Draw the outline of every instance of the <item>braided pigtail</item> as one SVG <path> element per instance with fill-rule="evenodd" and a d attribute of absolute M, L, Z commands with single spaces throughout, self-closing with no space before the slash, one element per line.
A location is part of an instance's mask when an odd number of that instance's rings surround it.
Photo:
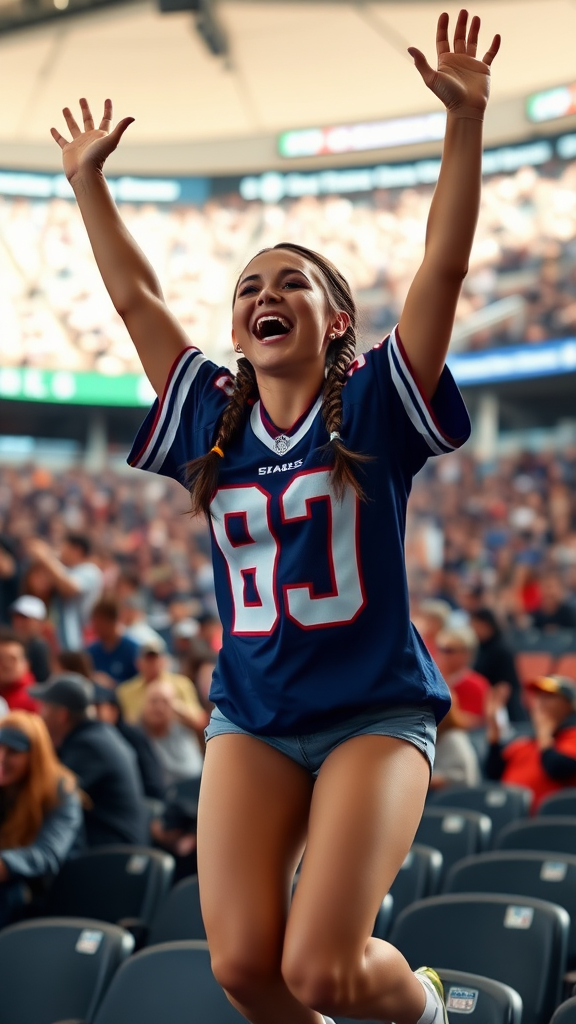
<path fill-rule="evenodd" d="M 331 344 L 327 354 L 327 372 L 323 391 L 322 414 L 324 423 L 329 434 L 329 442 L 321 449 L 333 459 L 332 482 L 337 499 L 342 499 L 347 486 L 351 486 L 361 500 L 366 500 L 366 495 L 358 479 L 357 472 L 362 463 L 371 462 L 371 456 L 350 451 L 343 442 L 340 435 L 342 420 L 342 389 L 346 381 L 348 371 L 355 358 L 356 341 L 354 326 L 350 324 L 345 333 Z"/>
<path fill-rule="evenodd" d="M 228 404 L 224 410 L 214 445 L 208 453 L 190 462 L 187 467 L 187 482 L 191 497 L 191 515 L 203 513 L 210 518 L 210 504 L 218 483 L 220 461 L 225 455 L 226 451 L 237 435 L 243 423 L 247 401 L 258 398 L 258 390 L 254 370 L 250 362 L 244 357 L 238 361 L 237 371 L 234 381 L 234 388 Z"/>

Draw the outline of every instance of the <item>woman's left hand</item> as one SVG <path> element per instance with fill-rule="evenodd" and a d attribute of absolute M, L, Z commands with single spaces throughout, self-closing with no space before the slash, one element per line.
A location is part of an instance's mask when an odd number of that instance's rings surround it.
<path fill-rule="evenodd" d="M 495 35 L 491 45 L 482 60 L 475 59 L 481 20 L 478 16 L 473 17 L 466 37 L 468 14 L 467 10 L 461 10 L 457 20 L 454 36 L 454 51 L 450 50 L 448 35 L 449 16 L 445 13 L 441 14 L 438 21 L 436 44 L 438 60 L 438 71 L 432 68 L 421 51 L 411 46 L 408 50 L 427 87 L 443 102 L 448 111 L 465 113 L 481 118 L 488 102 L 490 86 L 490 66 L 500 47 L 501 35 Z"/>

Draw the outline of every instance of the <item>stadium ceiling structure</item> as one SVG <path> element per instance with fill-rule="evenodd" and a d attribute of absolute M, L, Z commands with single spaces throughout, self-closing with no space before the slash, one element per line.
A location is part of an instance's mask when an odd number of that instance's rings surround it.
<path fill-rule="evenodd" d="M 281 130 L 376 120 L 438 110 L 437 99 L 426 90 L 405 49 L 414 44 L 433 58 L 436 19 L 441 10 L 448 9 L 453 23 L 461 3 L 436 0 L 127 0 L 0 0 L 0 92 L 5 98 L 0 126 L 0 167 L 58 169 L 60 155 L 48 132 L 52 124 L 62 128 L 62 106 L 76 108 L 79 96 L 87 96 L 97 117 L 107 96 L 113 97 L 116 117 L 132 114 L 136 119 L 109 165 L 118 173 L 222 173 L 287 166 L 276 151 L 275 139 Z M 524 101 L 531 92 L 575 81 L 576 0 L 477 0 L 468 8 L 483 18 L 482 41 L 487 45 L 496 30 L 503 35 L 502 51 L 494 68 L 491 106 L 487 124 L 488 142 L 500 143 L 555 129 L 553 124 L 537 129 L 524 118 Z M 342 164 L 383 159 L 382 152 L 337 158 Z M 386 159 L 421 154 L 413 148 L 385 155 Z"/>

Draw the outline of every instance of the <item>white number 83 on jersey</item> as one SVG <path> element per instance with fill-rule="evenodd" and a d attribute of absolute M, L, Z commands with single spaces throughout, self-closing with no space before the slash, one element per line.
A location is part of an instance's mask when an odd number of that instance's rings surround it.
<path fill-rule="evenodd" d="M 320 469 L 298 473 L 277 500 L 258 484 L 223 487 L 218 490 L 210 506 L 214 516 L 212 523 L 216 542 L 226 562 L 233 605 L 232 633 L 236 635 L 270 635 L 280 619 L 277 573 L 281 547 L 271 527 L 271 502 L 279 501 L 282 523 L 311 520 L 313 502 L 326 501 L 328 526 L 325 552 L 315 552 L 315 560 L 326 559 L 332 586 L 328 594 L 315 594 L 310 580 L 284 582 L 283 586 L 285 611 L 288 617 L 302 628 L 310 629 L 351 623 L 363 609 L 365 602 L 358 557 L 358 497 L 349 488 L 340 502 L 336 499 L 331 487 L 329 470 Z M 235 538 L 230 528 L 233 517 L 242 521 L 242 539 Z M 308 567 L 303 564 L 302 570 L 304 577 Z"/>

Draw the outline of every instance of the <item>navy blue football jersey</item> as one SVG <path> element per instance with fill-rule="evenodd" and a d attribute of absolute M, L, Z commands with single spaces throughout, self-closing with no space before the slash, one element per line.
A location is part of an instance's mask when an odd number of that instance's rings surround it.
<path fill-rule="evenodd" d="M 225 636 L 209 695 L 224 715 L 244 729 L 263 736 L 316 732 L 361 711 L 401 705 L 430 705 L 439 721 L 450 707 L 449 691 L 410 620 L 404 557 L 406 507 L 413 477 L 430 455 L 451 452 L 467 439 L 471 428 L 466 408 L 449 369 L 445 367 L 432 403 L 423 396 L 397 332 L 354 362 L 342 391 L 343 411 L 341 435 L 349 449 L 373 457 L 357 471 L 367 499 L 361 502 L 350 488 L 339 501 L 332 490 L 329 457 L 320 450 L 328 440 L 319 398 L 289 431 L 275 429 L 260 401 L 247 408 L 243 428 L 221 460 L 219 482 L 212 503 L 211 531 L 216 594 Z M 212 447 L 231 386 L 229 371 L 212 363 L 194 347 L 177 357 L 161 402 L 156 401 L 140 430 L 128 459 L 132 466 L 185 481 L 187 463 Z"/>

